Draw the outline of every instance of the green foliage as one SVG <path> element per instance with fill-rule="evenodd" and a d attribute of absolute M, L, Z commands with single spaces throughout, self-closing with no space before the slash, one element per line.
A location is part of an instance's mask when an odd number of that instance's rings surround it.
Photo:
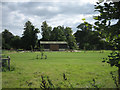
<path fill-rule="evenodd" d="M 49 27 L 46 22 L 43 22 L 43 25 L 41 26 L 43 30 L 42 35 L 43 36 L 41 40 L 55 41 L 64 41 L 68 42 L 69 49 L 77 49 L 76 41 L 74 36 L 72 34 L 72 29 L 69 27 L 63 28 L 65 27 L 61 26 L 54 27 L 52 31 L 51 30 L 49 31 L 48 29 Z M 43 38 L 47 37 L 46 38 L 46 39 Z"/>
<path fill-rule="evenodd" d="M 110 53 L 110 55 L 108 55 L 108 58 L 103 58 L 104 60 L 105 61 L 111 65 L 112 66 L 120 67 L 120 63 L 119 65 L 120 59 L 120 53 L 116 51 L 112 51 L 114 52 Z"/>
<path fill-rule="evenodd" d="M 115 76 L 114 72 L 111 71 L 110 73 L 114 82 L 114 83 L 118 89 L 119 86 L 118 85 L 116 74 Z"/>
<path fill-rule="evenodd" d="M 11 41 L 14 36 L 13 35 L 13 34 L 6 29 L 2 32 L 2 48 L 5 49 L 10 49 L 11 47 L 11 43 L 12 45 Z"/>
<path fill-rule="evenodd" d="M 47 55 L 43 52 L 41 52 L 41 58 L 39 59 L 47 59 Z"/>
<path fill-rule="evenodd" d="M 69 27 L 64 28 L 63 26 L 58 26 L 53 28 L 53 29 L 52 31 L 52 27 L 48 26 L 47 22 L 45 20 L 42 24 L 41 28 L 42 32 L 42 37 L 41 41 L 64 41 L 68 42 L 69 49 L 77 49 L 76 41 L 74 36 L 72 34 L 72 29 Z"/>
<path fill-rule="evenodd" d="M 21 44 L 22 46 L 21 42 L 21 38 L 19 36 L 15 36 L 11 39 L 12 45 L 12 47 L 15 49 L 21 48 Z"/>
<path fill-rule="evenodd" d="M 52 27 L 50 25 L 49 27 L 46 21 L 45 20 L 42 24 L 41 28 L 42 32 L 42 39 L 41 40 L 45 41 L 49 41 L 50 40 Z"/>
<path fill-rule="evenodd" d="M 60 26 L 56 27 L 54 27 L 52 32 L 51 33 L 51 40 L 54 41 L 65 41 L 66 39 L 66 38 L 63 31 L 64 28 Z"/>
<path fill-rule="evenodd" d="M 92 31 L 93 26 L 87 22 L 83 22 L 85 23 L 82 23 L 76 27 L 79 29 L 74 33 L 75 38 L 78 44 L 80 49 L 92 50 L 97 49 L 104 49 L 104 43 L 106 43 L 102 40 L 101 39 L 99 36 L 99 33 L 96 31 Z"/>
<path fill-rule="evenodd" d="M 32 47 L 33 49 L 34 51 L 34 48 L 37 43 L 37 33 L 39 33 L 39 29 L 34 27 L 30 21 L 28 21 L 25 23 L 24 30 L 22 40 L 23 47 L 24 49 L 31 50 Z"/>
<path fill-rule="evenodd" d="M 77 46 L 76 41 L 74 35 L 72 35 L 72 31 L 73 32 L 71 28 L 69 27 L 65 27 L 67 28 L 63 29 L 64 34 L 66 38 L 66 40 L 68 43 L 69 49 L 77 49 Z"/>
<path fill-rule="evenodd" d="M 87 31 L 85 30 L 90 31 L 92 30 L 92 25 L 87 22 L 83 22 L 85 23 L 82 23 L 76 27 L 82 31 Z"/>
<path fill-rule="evenodd" d="M 92 82 L 93 80 L 92 84 L 90 81 L 90 83 L 94 88 L 98 88 L 99 87 L 96 83 L 95 79 L 93 78 Z"/>
<path fill-rule="evenodd" d="M 77 49 L 76 41 L 74 36 L 72 34 L 72 29 L 69 27 L 63 28 L 65 27 L 59 26 L 58 27 L 54 27 L 54 28 L 51 35 L 51 40 L 56 41 L 66 41 L 68 43 L 69 49 Z"/>
<path fill-rule="evenodd" d="M 82 20 L 85 21 L 87 19 L 83 18 Z"/>
<path fill-rule="evenodd" d="M 30 50 L 32 45 L 33 50 L 34 48 L 37 43 L 37 33 L 39 33 L 39 29 L 34 27 L 30 21 L 27 21 L 25 24 L 23 36 L 22 37 L 16 36 L 15 36 L 10 32 L 6 29 L 2 32 L 2 49 L 9 49 L 13 48 L 14 49 L 18 49 L 22 48 L 23 49 Z"/>
<path fill-rule="evenodd" d="M 50 79 L 49 80 L 49 76 L 45 76 L 41 75 L 41 79 L 42 79 L 40 86 L 41 90 L 42 89 L 54 88 L 54 86 Z M 47 78 L 47 79 L 46 80 L 46 78 Z"/>
<path fill-rule="evenodd" d="M 96 17 L 99 17 L 94 19 L 97 20 L 95 23 L 97 31 L 101 34 L 101 37 L 106 39 L 106 41 L 115 49 L 113 50 L 117 50 L 119 51 L 114 51 L 110 54 L 112 55 L 107 56 L 110 58 L 107 60 L 107 64 L 108 62 L 111 66 L 115 66 L 118 67 L 118 82 L 120 86 L 120 63 L 119 65 L 120 59 L 120 36 L 119 38 L 120 30 L 120 19 L 119 15 L 120 11 L 120 1 L 118 2 L 113 2 L 101 3 L 97 3 L 97 5 L 95 5 L 95 11 L 101 12 L 100 13 L 100 15 Z M 118 20 L 117 23 L 113 24 L 111 24 L 112 20 Z"/>
<path fill-rule="evenodd" d="M 120 27 L 119 29 L 120 23 L 119 14 L 120 10 L 119 12 L 120 6 L 120 2 L 107 2 L 109 3 L 104 3 L 104 5 L 100 4 L 102 3 L 97 3 L 97 5 L 95 5 L 95 11 L 101 12 L 100 13 L 100 15 L 99 16 L 95 16 L 95 17 L 94 19 L 98 21 L 95 22 L 96 28 L 100 34 L 102 38 L 106 38 L 106 41 L 111 45 L 115 48 L 114 49 L 120 50 L 120 40 L 119 36 L 120 32 L 119 33 Z M 114 19 L 118 20 L 116 24 L 111 24 L 111 21 L 114 20 L 116 20 Z"/>

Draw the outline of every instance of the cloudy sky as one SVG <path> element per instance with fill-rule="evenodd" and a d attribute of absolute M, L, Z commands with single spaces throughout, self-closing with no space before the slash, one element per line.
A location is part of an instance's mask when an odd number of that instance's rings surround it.
<path fill-rule="evenodd" d="M 15 0 L 11 1 L 5 0 L 6 1 L 2 2 L 2 31 L 5 29 L 7 29 L 15 35 L 22 36 L 24 25 L 29 19 L 35 27 L 40 29 L 41 31 L 41 25 L 43 21 L 47 21 L 48 25 L 54 27 L 59 25 L 63 26 L 62 25 L 70 27 L 74 30 L 73 31 L 74 33 L 77 29 L 76 27 L 81 23 L 83 22 L 82 19 L 83 18 L 87 19 L 85 20 L 92 24 L 94 23 L 93 16 L 97 14 L 97 12 L 94 12 L 94 5 L 97 0 L 76 0 L 72 1 L 64 0 L 51 0 L 38 1 L 34 2 L 29 0 L 26 0 L 26 2 L 23 1 L 19 2 Z M 38 34 L 38 37 L 41 38 L 41 34 Z"/>

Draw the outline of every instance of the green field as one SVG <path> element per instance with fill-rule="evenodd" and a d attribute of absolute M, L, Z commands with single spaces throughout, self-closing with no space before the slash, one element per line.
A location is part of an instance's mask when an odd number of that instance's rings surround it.
<path fill-rule="evenodd" d="M 87 51 L 85 54 L 84 51 L 80 51 L 82 52 L 44 52 L 47 56 L 49 58 L 45 59 L 36 59 L 36 56 L 42 54 L 39 52 L 2 52 L 6 55 L 10 56 L 11 58 L 11 71 L 2 72 L 2 87 L 5 88 L 40 88 L 41 82 L 41 75 L 43 75 L 47 83 L 47 76 L 48 76 L 55 88 L 72 88 L 70 87 L 77 88 L 84 88 L 95 87 L 90 83 L 93 83 L 93 79 L 95 79 L 95 85 L 100 88 L 114 88 L 115 86 L 113 79 L 112 81 L 112 76 L 110 75 L 110 71 L 117 71 L 117 68 L 115 67 L 110 67 L 110 65 L 102 62 L 102 58 L 107 57 L 107 55 L 111 52 L 109 51 L 104 51 L 104 53 L 100 53 L 99 51 Z M 63 73 L 65 73 L 67 80 L 64 80 L 63 77 Z"/>

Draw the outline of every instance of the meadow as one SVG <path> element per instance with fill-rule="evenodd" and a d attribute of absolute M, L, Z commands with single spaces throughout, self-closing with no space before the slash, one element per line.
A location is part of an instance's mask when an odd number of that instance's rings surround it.
<path fill-rule="evenodd" d="M 43 78 L 46 82 L 46 85 L 51 87 L 58 88 L 96 88 L 94 87 L 103 88 L 114 88 L 116 87 L 113 80 L 111 75 L 110 74 L 111 71 L 113 71 L 117 72 L 117 68 L 115 67 L 110 67 L 110 65 L 102 62 L 103 58 L 107 57 L 107 55 L 112 51 L 104 51 L 104 53 L 100 53 L 100 51 L 86 51 L 84 54 L 84 51 L 78 52 L 44 52 L 45 55 L 47 55 L 47 59 L 40 59 L 41 53 L 42 52 L 14 52 L 4 51 L 3 54 L 4 54 L 11 57 L 11 71 L 6 71 L 2 72 L 2 87 L 5 88 L 41 88 L 39 87 L 43 84 L 41 76 L 45 77 Z M 37 55 L 39 56 L 37 59 Z M 67 78 L 66 80 L 63 78 Z"/>

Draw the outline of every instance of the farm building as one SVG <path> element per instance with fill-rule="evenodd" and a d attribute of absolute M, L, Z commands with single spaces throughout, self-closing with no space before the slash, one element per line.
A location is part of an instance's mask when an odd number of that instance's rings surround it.
<path fill-rule="evenodd" d="M 42 46 L 45 51 L 63 51 L 67 49 L 68 48 L 67 43 L 68 42 L 60 41 L 40 41 L 40 46 Z"/>

